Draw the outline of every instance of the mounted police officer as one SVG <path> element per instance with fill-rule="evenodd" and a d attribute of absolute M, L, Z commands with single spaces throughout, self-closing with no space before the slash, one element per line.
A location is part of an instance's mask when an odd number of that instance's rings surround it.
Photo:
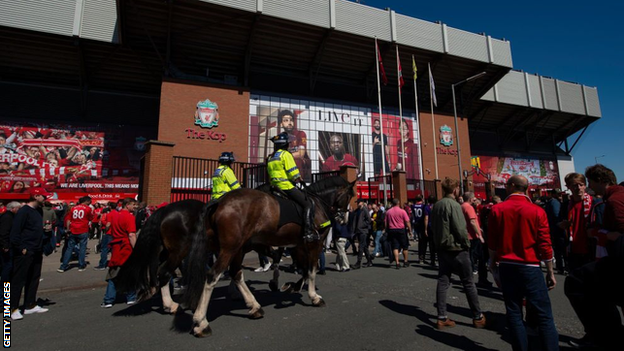
<path fill-rule="evenodd" d="M 213 174 L 212 179 L 212 189 L 211 200 L 217 200 L 231 190 L 239 189 L 241 187 L 234 173 L 230 167 L 231 163 L 235 161 L 233 152 L 223 152 L 219 158 L 220 165 Z"/>
<path fill-rule="evenodd" d="M 268 157 L 267 164 L 267 169 L 271 184 L 281 190 L 292 200 L 301 206 L 304 210 L 304 240 L 309 241 L 321 240 L 319 234 L 313 227 L 313 223 L 312 203 L 307 199 L 305 194 L 292 183 L 304 183 L 294 160 L 293 155 L 288 151 L 289 139 L 287 132 L 283 132 L 270 139 L 274 143 L 275 151 Z"/>

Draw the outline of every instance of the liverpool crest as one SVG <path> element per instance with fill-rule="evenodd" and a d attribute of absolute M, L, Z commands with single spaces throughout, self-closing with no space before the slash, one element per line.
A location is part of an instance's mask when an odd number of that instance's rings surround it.
<path fill-rule="evenodd" d="M 445 146 L 451 146 L 453 145 L 453 141 L 452 130 L 448 125 L 443 125 L 440 129 L 440 143 Z"/>
<path fill-rule="evenodd" d="M 219 119 L 218 109 L 218 105 L 208 99 L 198 102 L 196 106 L 195 119 L 195 125 L 201 126 L 203 128 L 210 128 L 217 127 Z"/>

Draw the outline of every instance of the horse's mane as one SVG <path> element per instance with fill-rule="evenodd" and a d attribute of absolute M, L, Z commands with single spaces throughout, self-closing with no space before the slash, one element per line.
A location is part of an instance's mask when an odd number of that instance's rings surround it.
<path fill-rule="evenodd" d="M 349 185 L 350 183 L 341 176 L 334 176 L 322 179 L 314 183 L 307 187 L 307 190 L 318 195 L 322 195 L 329 191 L 334 191 L 338 188 L 344 187 Z"/>

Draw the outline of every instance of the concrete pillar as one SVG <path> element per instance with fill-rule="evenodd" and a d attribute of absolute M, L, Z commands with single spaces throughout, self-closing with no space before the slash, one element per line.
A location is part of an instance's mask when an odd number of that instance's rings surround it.
<path fill-rule="evenodd" d="M 353 166 L 344 165 L 340 167 L 339 173 L 341 177 L 342 177 L 349 182 L 353 182 L 357 180 L 358 176 L 357 171 L 358 171 L 357 167 Z M 356 193 L 355 197 L 351 199 L 350 204 L 350 208 L 354 210 L 357 206 L 357 189 L 353 189 Z"/>
<path fill-rule="evenodd" d="M 143 158 L 143 171 L 142 175 L 140 199 L 150 205 L 157 205 L 163 202 L 171 202 L 171 196 L 172 173 L 173 161 L 173 148 L 175 144 L 156 140 L 151 140 L 146 143 L 147 151 Z"/>
<path fill-rule="evenodd" d="M 399 199 L 401 206 L 405 203 L 408 202 L 407 187 L 406 175 L 405 171 L 392 171 L 392 178 L 393 194 L 394 198 Z"/>

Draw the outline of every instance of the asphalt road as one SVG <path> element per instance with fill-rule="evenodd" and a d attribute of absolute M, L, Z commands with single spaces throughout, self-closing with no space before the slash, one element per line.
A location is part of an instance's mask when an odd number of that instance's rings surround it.
<path fill-rule="evenodd" d="M 329 264 L 327 275 L 318 277 L 319 292 L 328 304 L 325 308 L 312 307 L 306 292 L 287 294 L 270 292 L 268 285 L 271 273 L 253 273 L 251 264 L 245 271 L 245 278 L 265 312 L 265 318 L 250 321 L 243 301 L 231 300 L 227 293 L 229 281 L 222 279 L 214 293 L 207 315 L 214 335 L 201 339 L 189 335 L 192 315 L 190 311 L 179 312 L 175 317 L 163 314 L 159 297 L 133 306 L 120 303 L 109 309 L 100 308 L 105 288 L 100 286 L 84 289 L 48 290 L 39 295 L 52 301 L 47 313 L 29 316 L 12 324 L 12 347 L 21 350 L 185 350 L 199 349 L 222 350 L 433 350 L 511 350 L 505 325 L 504 306 L 500 291 L 479 289 L 481 306 L 486 313 L 490 326 L 483 330 L 473 329 L 467 302 L 457 279 L 448 293 L 449 316 L 458 322 L 456 328 L 439 331 L 434 328 L 436 311 L 434 306 L 437 270 L 427 266 L 414 265 L 399 270 L 388 268 L 385 261 L 377 259 L 374 267 L 344 273 L 334 272 Z M 567 349 L 567 341 L 582 336 L 582 328 L 563 293 L 563 276 L 557 276 L 559 285 L 551 293 L 555 319 L 560 336 L 562 349 Z M 282 272 L 280 283 L 298 280 L 298 275 Z M 326 261 L 333 262 L 334 255 L 329 254 Z M 281 266 L 285 267 L 290 263 L 286 258 Z M 80 273 L 103 275 L 98 272 L 86 272 Z M 410 260 L 417 256 L 411 252 Z"/>

